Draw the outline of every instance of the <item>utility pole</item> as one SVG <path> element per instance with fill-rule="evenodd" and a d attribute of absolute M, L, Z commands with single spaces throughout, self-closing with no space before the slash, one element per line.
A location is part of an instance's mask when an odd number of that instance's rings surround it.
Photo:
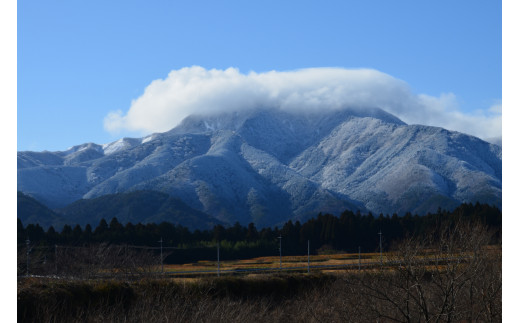
<path fill-rule="evenodd" d="M 218 277 L 220 277 L 220 245 L 218 241 L 217 243 L 217 259 L 218 265 L 217 269 Z"/>
<path fill-rule="evenodd" d="M 310 273 L 310 240 L 308 240 L 308 273 Z"/>
<path fill-rule="evenodd" d="M 282 237 L 281 235 L 277 238 L 280 239 L 279 249 L 280 257 L 280 262 L 279 266 L 281 271 L 282 267 Z"/>
<path fill-rule="evenodd" d="M 160 249 L 161 265 L 161 273 L 164 273 L 163 260 L 163 240 L 161 236 L 161 240 L 157 242 L 160 242 L 160 248 L 162 249 Z"/>
<path fill-rule="evenodd" d="M 58 273 L 58 266 L 57 264 L 58 260 L 58 256 L 57 249 L 58 247 L 56 243 L 55 246 L 55 273 L 57 277 Z"/>
<path fill-rule="evenodd" d="M 361 249 L 359 245 L 358 247 L 358 269 L 360 272 L 361 268 L 361 260 L 360 251 Z"/>
<path fill-rule="evenodd" d="M 382 233 L 380 229 L 380 232 L 377 234 L 379 234 L 380 246 L 380 261 L 381 265 L 383 264 L 382 255 Z"/>
<path fill-rule="evenodd" d="M 29 238 L 27 238 L 26 243 L 27 250 L 26 253 L 26 264 L 27 276 L 29 276 L 29 271 L 30 255 L 30 242 Z"/>

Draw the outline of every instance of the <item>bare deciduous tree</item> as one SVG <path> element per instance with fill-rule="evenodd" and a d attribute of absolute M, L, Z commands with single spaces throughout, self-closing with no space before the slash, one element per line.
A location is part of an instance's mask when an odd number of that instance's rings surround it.
<path fill-rule="evenodd" d="M 480 321 L 494 322 L 501 319 L 501 252 L 488 247 L 491 235 L 483 226 L 477 223 L 459 222 L 452 225 L 442 224 L 423 237 L 413 237 L 402 242 L 388 258 L 388 263 L 394 266 L 352 277 L 349 281 L 349 293 L 357 293 L 360 297 L 354 301 L 353 307 L 358 309 L 356 314 L 379 319 L 402 322 L 431 322 Z"/>

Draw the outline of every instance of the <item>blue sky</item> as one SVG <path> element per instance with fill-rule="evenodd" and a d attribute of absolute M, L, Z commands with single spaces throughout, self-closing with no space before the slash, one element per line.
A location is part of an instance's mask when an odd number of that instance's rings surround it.
<path fill-rule="evenodd" d="M 125 136 L 145 136 L 146 131 L 121 127 L 115 132 L 107 131 L 105 122 L 107 115 L 119 109 L 124 116 L 154 80 L 167 79 L 170 72 L 194 66 L 221 71 L 234 67 L 240 74 L 291 71 L 313 67 L 360 68 L 373 69 L 405 82 L 412 93 L 438 98 L 449 97 L 449 108 L 464 116 L 488 116 L 490 107 L 502 107 L 502 9 L 500 1 L 408 1 L 257 1 L 37 1 L 19 0 L 18 5 L 17 28 L 17 150 L 62 150 L 83 142 L 107 143 Z"/>

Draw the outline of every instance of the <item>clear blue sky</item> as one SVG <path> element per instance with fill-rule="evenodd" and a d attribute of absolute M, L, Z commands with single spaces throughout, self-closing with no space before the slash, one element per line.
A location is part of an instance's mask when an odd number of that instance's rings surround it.
<path fill-rule="evenodd" d="M 454 93 L 462 112 L 488 108 L 502 99 L 502 26 L 501 1 L 387 1 L 216 1 L 37 1 L 19 0 L 17 23 L 18 92 L 17 97 L 17 150 L 62 150 L 83 142 L 108 143 L 128 134 L 111 135 L 103 128 L 103 120 L 111 110 L 127 111 L 132 101 L 142 95 L 145 88 L 154 80 L 166 77 L 171 70 L 197 65 L 207 69 L 236 67 L 243 73 L 275 70 L 281 71 L 312 67 L 372 68 L 407 82 L 414 92 L 437 96 L 443 93 Z"/>

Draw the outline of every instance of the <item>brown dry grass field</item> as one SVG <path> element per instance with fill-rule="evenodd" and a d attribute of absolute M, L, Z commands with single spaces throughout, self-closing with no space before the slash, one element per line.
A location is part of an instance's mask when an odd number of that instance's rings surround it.
<path fill-rule="evenodd" d="M 272 256 L 268 257 L 261 257 L 242 260 L 224 261 L 220 261 L 220 270 L 223 271 L 251 269 L 279 269 L 280 265 L 280 260 L 279 256 Z M 339 265 L 345 265 L 349 264 L 356 265 L 359 263 L 358 254 L 353 254 L 346 253 L 342 254 L 320 255 L 310 255 L 310 266 Z M 194 263 L 169 265 L 164 265 L 164 271 L 168 273 L 178 273 L 199 271 L 203 272 L 208 271 L 216 271 L 218 265 L 217 261 L 210 261 L 204 260 Z M 300 267 L 303 269 L 307 268 L 308 262 L 307 256 L 282 256 L 282 269 Z M 377 263 L 379 260 L 379 253 L 363 253 L 361 256 L 361 264 Z"/>
<path fill-rule="evenodd" d="M 309 259 L 309 263 L 311 271 L 332 272 L 339 270 L 358 270 L 359 263 L 363 266 L 380 264 L 380 253 L 375 253 L 350 253 L 315 255 L 310 255 Z M 280 269 L 280 256 L 270 256 L 268 257 L 260 257 L 242 260 L 220 261 L 220 272 L 223 274 L 237 270 L 250 271 L 254 272 L 254 270 L 271 272 Z M 214 261 L 203 260 L 195 263 L 179 264 L 164 264 L 164 273 L 174 276 L 177 275 L 181 276 L 185 274 L 198 275 L 216 275 L 218 264 L 216 260 Z M 295 270 L 306 271 L 308 264 L 308 257 L 306 256 L 282 256 L 282 270 L 285 271 Z M 392 253 L 383 253 L 382 256 L 383 263 L 390 261 L 396 256 Z M 493 253 L 501 253 L 500 246 L 488 246 L 487 251 Z M 432 256 L 427 252 L 419 258 L 427 259 Z M 334 268 L 328 268 L 328 266 L 339 266 Z M 157 272 L 162 271 L 159 265 Z"/>

